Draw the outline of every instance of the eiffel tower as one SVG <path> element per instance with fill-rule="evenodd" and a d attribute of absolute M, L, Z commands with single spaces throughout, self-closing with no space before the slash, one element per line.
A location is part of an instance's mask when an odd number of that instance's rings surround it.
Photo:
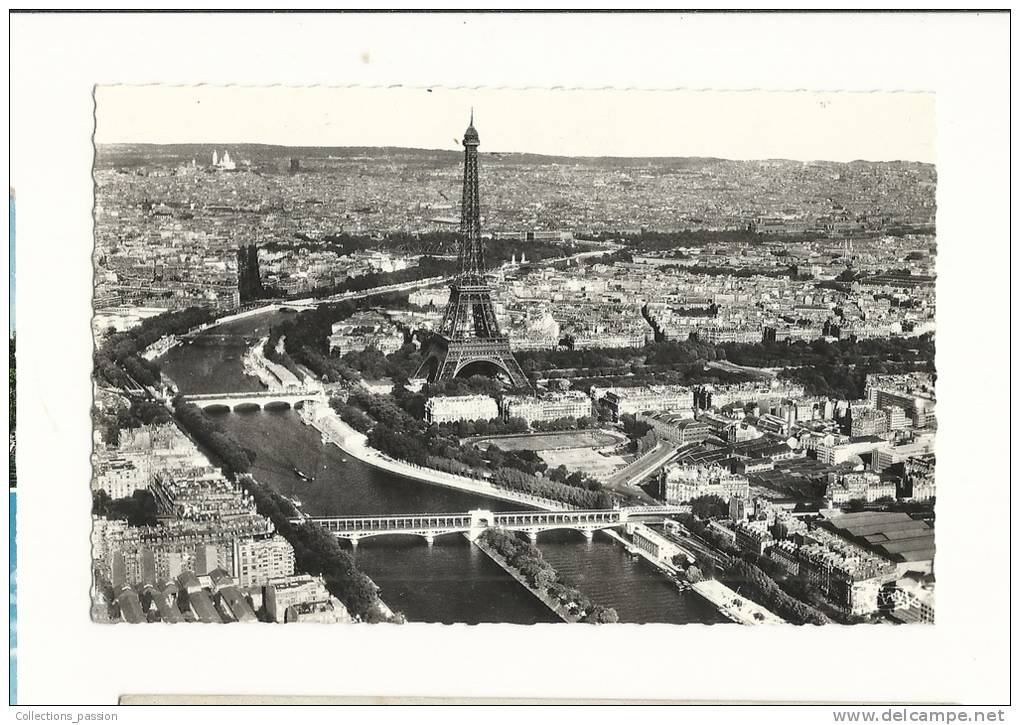
<path fill-rule="evenodd" d="M 464 152 L 464 171 L 461 213 L 460 270 L 451 287 L 450 297 L 439 331 L 428 340 L 427 353 L 415 377 L 426 377 L 432 382 L 451 380 L 459 375 L 466 377 L 474 374 L 505 375 L 514 388 L 531 388 L 528 381 L 510 349 L 508 338 L 501 333 L 492 304 L 490 287 L 485 277 L 480 221 L 478 175 L 478 156 L 479 136 L 473 125 L 473 113 L 463 139 Z"/>

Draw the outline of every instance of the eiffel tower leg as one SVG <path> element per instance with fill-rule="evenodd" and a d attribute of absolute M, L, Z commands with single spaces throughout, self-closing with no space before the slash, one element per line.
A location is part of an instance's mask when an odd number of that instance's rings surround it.
<path fill-rule="evenodd" d="M 516 388 L 531 388 L 530 383 L 527 378 L 515 357 L 511 353 L 501 357 L 502 366 L 510 379 L 512 385 Z"/>
<path fill-rule="evenodd" d="M 447 353 L 438 360 L 438 366 L 434 378 L 435 382 L 450 380 L 454 378 L 458 369 L 457 362 L 458 353 L 447 351 Z"/>
<path fill-rule="evenodd" d="M 448 348 L 445 355 L 440 360 L 435 375 L 435 382 L 452 380 L 463 367 L 470 364 L 471 360 L 455 343 Z"/>
<path fill-rule="evenodd" d="M 433 366 L 437 358 L 431 350 L 425 355 L 414 376 L 416 378 L 426 378 L 431 379 L 432 375 L 434 375 Z"/>
<path fill-rule="evenodd" d="M 427 345 L 423 350 L 424 354 L 421 364 L 415 374 L 415 378 L 426 378 L 431 381 L 438 380 L 438 375 L 444 365 L 448 352 L 448 348 L 443 339 L 437 336 L 429 341 Z"/>

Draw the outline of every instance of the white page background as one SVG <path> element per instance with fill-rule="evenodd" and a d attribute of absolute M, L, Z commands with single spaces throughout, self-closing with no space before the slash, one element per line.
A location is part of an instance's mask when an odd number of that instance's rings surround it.
<path fill-rule="evenodd" d="M 122 693 L 172 693 L 587 697 L 881 701 L 1004 702 L 1009 695 L 1009 455 L 1008 345 L 1009 275 L 1008 16 L 712 15 L 673 16 L 383 16 L 236 15 L 18 16 L 11 17 L 11 184 L 17 194 L 19 547 L 19 703 L 111 705 Z M 938 623 L 935 627 L 759 628 L 684 626 L 545 627 L 412 625 L 401 627 L 98 626 L 89 622 L 89 502 L 93 84 L 148 82 L 238 84 L 673 88 L 933 91 L 937 99 L 938 243 Z"/>

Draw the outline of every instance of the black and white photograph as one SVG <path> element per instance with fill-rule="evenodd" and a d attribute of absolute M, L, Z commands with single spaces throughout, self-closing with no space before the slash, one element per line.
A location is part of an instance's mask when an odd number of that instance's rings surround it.
<path fill-rule="evenodd" d="M 97 88 L 94 335 L 93 619 L 98 622 L 398 622 L 811 624 L 932 623 L 935 619 L 936 371 L 934 103 L 929 94 L 641 92 L 464 92 L 424 89 L 149 88 Z M 233 122 L 253 107 L 283 109 L 239 130 Z M 879 149 L 870 135 L 879 117 L 885 132 Z M 844 160 L 869 145 L 877 158 Z M 801 158 L 772 158 L 784 147 Z"/>
<path fill-rule="evenodd" d="M 1005 722 L 1011 702 L 1012 466 L 1009 11 L 545 10 L 12 10 L 9 14 L 9 705 L 18 720 L 172 722 L 186 718 L 343 722 L 338 706 L 415 706 L 392 717 L 437 725 L 465 716 L 492 723 L 581 717 L 592 724 L 666 714 L 646 707 L 683 705 L 698 723 Z M 585 711 L 523 710 L 581 705 Z"/>

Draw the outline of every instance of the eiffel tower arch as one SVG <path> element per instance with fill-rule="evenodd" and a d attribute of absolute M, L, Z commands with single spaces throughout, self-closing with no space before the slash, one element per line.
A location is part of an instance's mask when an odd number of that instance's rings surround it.
<path fill-rule="evenodd" d="M 530 384 L 511 351 L 508 344 L 492 343 L 482 340 L 476 342 L 468 341 L 451 341 L 440 335 L 435 335 L 429 342 L 429 349 L 417 373 L 417 377 L 427 378 L 432 382 L 451 380 L 456 377 L 468 377 L 477 374 L 495 377 L 503 373 L 514 388 L 529 388 Z"/>
<path fill-rule="evenodd" d="M 491 288 L 485 276 L 485 265 L 481 236 L 478 179 L 478 155 L 479 137 L 474 127 L 472 118 L 463 140 L 465 150 L 461 218 L 461 238 L 459 252 L 460 271 L 451 286 L 451 294 L 439 330 L 427 342 L 425 357 L 415 376 L 434 382 L 450 380 L 458 376 L 466 377 L 476 373 L 506 376 L 514 388 L 530 388 L 530 384 L 510 348 L 508 339 L 500 330 L 491 299 Z"/>

